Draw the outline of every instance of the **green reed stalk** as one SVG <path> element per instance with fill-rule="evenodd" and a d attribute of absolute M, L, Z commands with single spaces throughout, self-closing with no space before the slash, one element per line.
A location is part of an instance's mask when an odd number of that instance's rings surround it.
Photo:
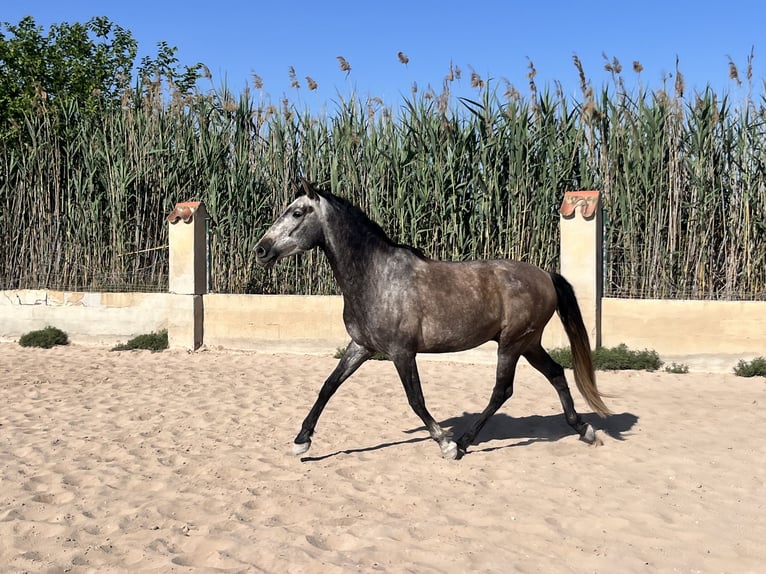
<path fill-rule="evenodd" d="M 210 213 L 211 289 L 224 292 L 295 293 L 335 293 L 337 288 L 324 257 L 314 251 L 265 271 L 254 266 L 253 245 L 292 196 L 298 174 L 345 196 L 365 209 L 396 241 L 417 246 L 433 258 L 455 260 L 512 256 L 554 270 L 558 264 L 558 209 L 564 191 L 593 188 L 602 190 L 605 213 L 606 291 L 610 295 L 656 297 L 766 298 L 766 169 L 766 100 L 748 99 L 739 106 L 709 91 L 687 97 L 677 84 L 675 93 L 626 90 L 618 72 L 613 72 L 613 84 L 596 93 L 583 76 L 583 97 L 579 102 L 530 84 L 528 96 L 511 89 L 503 95 L 481 82 L 474 97 L 453 101 L 447 81 L 440 96 L 430 91 L 404 100 L 396 110 L 356 96 L 340 97 L 335 109 L 316 116 L 287 102 L 277 106 L 246 91 L 236 96 L 224 87 L 208 94 L 163 96 L 159 86 L 150 83 L 125 94 L 122 105 L 87 114 L 74 105 L 58 109 L 43 102 L 0 148 L 0 255 L 0 286 L 93 289 L 165 289 L 167 285 L 167 214 L 178 200 L 204 200 Z"/>

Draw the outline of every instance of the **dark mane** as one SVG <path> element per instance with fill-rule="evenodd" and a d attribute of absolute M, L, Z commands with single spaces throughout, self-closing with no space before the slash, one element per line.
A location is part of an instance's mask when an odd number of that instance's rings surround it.
<path fill-rule="evenodd" d="M 407 250 L 423 259 L 427 258 L 421 250 L 412 246 L 398 243 L 392 240 L 380 226 L 379 224 L 374 221 L 360 208 L 347 199 L 336 195 L 326 190 L 320 189 L 315 187 L 314 190 L 321 198 L 331 203 L 340 211 L 346 214 L 371 236 L 378 238 L 390 246 Z"/>

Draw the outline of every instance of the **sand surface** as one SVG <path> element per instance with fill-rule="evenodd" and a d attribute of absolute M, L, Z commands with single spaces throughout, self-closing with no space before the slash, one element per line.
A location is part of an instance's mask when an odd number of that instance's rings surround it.
<path fill-rule="evenodd" d="M 71 345 L 45 351 L 4 343 L 0 353 L 0 572 L 280 572 L 545 573 L 764 572 L 766 561 L 766 419 L 766 381 L 723 374 L 599 373 L 599 384 L 616 416 L 603 421 L 588 412 L 576 391 L 576 405 L 597 428 L 604 445 L 593 448 L 578 440 L 565 424 L 555 391 L 530 367 L 519 367 L 515 394 L 461 461 L 445 461 L 410 409 L 391 362 L 369 362 L 340 389 L 320 419 L 312 448 L 302 459 L 291 456 L 292 441 L 321 384 L 336 362 L 332 357 L 222 351 L 112 352 L 104 348 Z M 486 404 L 492 385 L 493 365 L 420 361 L 427 405 L 436 418 L 459 433 Z"/>

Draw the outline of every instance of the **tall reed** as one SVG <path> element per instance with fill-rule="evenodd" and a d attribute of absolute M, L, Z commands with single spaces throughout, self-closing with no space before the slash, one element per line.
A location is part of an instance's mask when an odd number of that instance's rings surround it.
<path fill-rule="evenodd" d="M 68 289 L 165 289 L 167 285 L 167 227 L 163 217 L 181 200 L 204 200 L 210 213 L 211 289 L 222 292 L 331 293 L 337 291 L 324 257 L 310 252 L 265 272 L 254 265 L 253 245 L 293 194 L 296 177 L 301 174 L 351 199 L 365 209 L 395 240 L 415 245 L 434 258 L 452 259 L 511 257 L 553 269 L 558 265 L 558 209 L 564 190 L 597 188 L 603 191 L 605 213 L 606 293 L 630 297 L 766 298 L 766 95 L 736 103 L 728 96 L 706 91 L 688 96 L 678 84 L 673 91 L 626 90 L 617 63 L 612 61 L 613 81 L 596 92 L 581 72 L 583 95 L 575 101 L 556 90 L 538 90 L 530 62 L 530 88 L 525 96 L 510 86 L 502 95 L 491 82 L 476 81 L 475 97 L 454 98 L 447 80 L 440 95 L 430 90 L 405 99 L 394 110 L 375 98 L 339 97 L 335 109 L 317 116 L 287 101 L 274 104 L 260 93 L 232 94 L 227 88 L 167 98 L 152 84 L 125 93 L 122 105 L 87 114 L 73 105 L 57 110 L 44 101 L 28 113 L 16 140 L 3 142 L 0 157 L 0 288 L 41 287 Z"/>

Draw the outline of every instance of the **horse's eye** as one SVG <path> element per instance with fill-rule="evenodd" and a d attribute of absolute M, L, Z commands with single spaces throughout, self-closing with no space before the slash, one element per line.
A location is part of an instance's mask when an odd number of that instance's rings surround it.
<path fill-rule="evenodd" d="M 296 209 L 293 213 L 293 217 L 296 218 L 300 218 L 304 216 L 303 210 L 299 209 Z"/>

